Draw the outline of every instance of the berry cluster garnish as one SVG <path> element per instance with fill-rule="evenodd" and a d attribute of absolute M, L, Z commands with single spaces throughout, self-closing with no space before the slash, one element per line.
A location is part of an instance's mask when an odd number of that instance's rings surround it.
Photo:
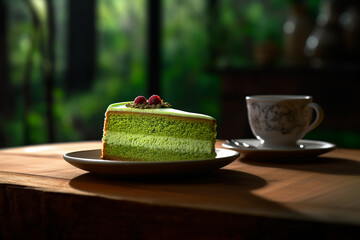
<path fill-rule="evenodd" d="M 168 108 L 172 106 L 169 103 L 165 102 L 157 95 L 153 95 L 147 100 L 144 96 L 140 96 L 136 97 L 132 103 L 128 103 L 127 102 L 126 107 L 143 109 L 147 109 L 164 108 Z"/>

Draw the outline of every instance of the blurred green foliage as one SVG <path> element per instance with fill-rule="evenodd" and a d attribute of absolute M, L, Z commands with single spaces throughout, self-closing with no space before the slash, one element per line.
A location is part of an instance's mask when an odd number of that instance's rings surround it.
<path fill-rule="evenodd" d="M 269 40 L 279 47 L 282 43 L 282 26 L 286 17 L 290 0 L 220 0 L 215 20 L 209 11 L 207 0 L 163 0 L 162 67 L 160 96 L 176 108 L 213 115 L 221 125 L 220 92 L 221 86 L 219 78 L 214 69 L 225 67 L 250 67 L 257 65 L 252 50 L 254 45 Z M 71 141 L 95 139 L 101 140 L 105 109 L 110 103 L 131 100 L 138 95 L 147 95 L 146 64 L 146 0 L 98 0 L 96 8 L 96 31 L 97 39 L 96 70 L 92 87 L 71 94 L 65 91 L 64 80 L 66 76 L 67 36 L 68 17 L 67 12 L 68 0 L 55 0 L 55 25 L 56 31 L 55 52 L 56 56 L 55 63 L 54 109 L 55 133 L 56 141 Z M 0 144 L 3 147 L 47 142 L 49 140 L 46 132 L 45 121 L 44 87 L 42 80 L 40 47 L 34 38 L 34 30 L 27 1 L 33 3 L 38 14 L 46 20 L 45 0 L 7 0 L 8 21 L 9 77 L 14 95 L 14 109 L 10 121 L 0 117 L 1 130 L 7 137 L 5 142 Z M 26 64 L 31 64 L 30 79 L 30 109 L 25 113 L 24 85 L 25 68 Z M 307 0 L 306 3 L 315 16 L 320 0 Z M 359 142 L 357 136 L 347 134 L 345 141 Z M 24 137 L 25 125 L 28 129 L 30 142 L 25 142 Z M 210 46 L 215 46 L 216 57 L 210 55 Z M 331 135 L 321 134 L 331 139 Z M 33 54 L 28 54 L 33 50 Z"/>

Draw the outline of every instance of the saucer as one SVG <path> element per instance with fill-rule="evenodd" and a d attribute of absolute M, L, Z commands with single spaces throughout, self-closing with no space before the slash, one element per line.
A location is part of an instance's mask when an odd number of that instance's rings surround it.
<path fill-rule="evenodd" d="M 261 143 L 259 139 L 233 139 L 240 142 L 244 142 L 250 145 L 253 145 L 258 148 L 235 147 L 226 143 L 221 144 L 223 147 L 235 150 L 241 153 L 241 158 L 252 159 L 259 159 L 290 158 L 298 158 L 315 157 L 321 154 L 328 152 L 332 150 L 336 147 L 335 144 L 322 141 L 308 140 L 302 139 L 297 142 L 302 147 L 292 149 L 272 148 L 263 148 L 259 147 Z"/>

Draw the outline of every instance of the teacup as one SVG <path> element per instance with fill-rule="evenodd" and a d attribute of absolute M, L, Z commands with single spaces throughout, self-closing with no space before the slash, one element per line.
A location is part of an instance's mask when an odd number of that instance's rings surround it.
<path fill-rule="evenodd" d="M 246 101 L 248 113 L 248 118 L 251 130 L 255 137 L 261 141 L 261 148 L 299 148 L 297 141 L 304 137 L 309 132 L 318 126 L 322 122 L 324 115 L 322 107 L 316 103 L 313 102 L 313 98 L 311 96 L 299 95 L 256 95 L 252 96 L 247 96 Z M 314 109 L 316 115 L 313 121 L 312 115 Z"/>

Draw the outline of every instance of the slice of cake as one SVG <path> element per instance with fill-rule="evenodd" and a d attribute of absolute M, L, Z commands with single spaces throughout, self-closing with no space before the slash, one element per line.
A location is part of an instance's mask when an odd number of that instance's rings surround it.
<path fill-rule="evenodd" d="M 115 103 L 110 105 L 106 111 L 103 138 L 102 159 L 115 160 L 161 161 L 191 160 L 213 158 L 216 156 L 215 150 L 216 132 L 216 122 L 213 117 L 201 114 L 187 112 L 174 109 L 167 103 L 164 103 L 158 95 L 154 95 L 147 100 L 143 96 L 138 97 L 132 102 Z"/>

